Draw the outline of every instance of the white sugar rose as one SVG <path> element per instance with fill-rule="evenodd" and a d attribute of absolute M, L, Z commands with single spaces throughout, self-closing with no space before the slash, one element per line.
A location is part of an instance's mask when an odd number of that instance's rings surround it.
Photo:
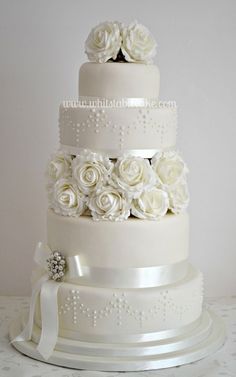
<path fill-rule="evenodd" d="M 185 181 L 182 181 L 175 186 L 169 189 L 168 193 L 169 195 L 169 207 L 172 212 L 176 214 L 181 213 L 188 206 L 189 202 L 189 194 L 187 185 Z"/>
<path fill-rule="evenodd" d="M 172 186 L 176 184 L 181 181 L 185 177 L 188 170 L 184 162 L 178 154 L 174 150 L 169 152 L 157 153 L 153 158 L 151 162 L 153 169 L 157 176 L 158 183 L 165 186 Z"/>
<path fill-rule="evenodd" d="M 91 196 L 88 200 L 88 206 L 91 211 L 94 220 L 100 220 L 121 221 L 126 220 L 130 214 L 130 202 L 127 196 L 123 192 L 116 189 L 110 186 L 107 186 L 100 189 Z"/>
<path fill-rule="evenodd" d="M 76 183 L 71 179 L 59 179 L 55 184 L 53 188 L 50 196 L 51 200 L 50 207 L 57 213 L 66 216 L 80 216 L 84 211 L 86 207 L 86 202 L 85 197 L 78 189 Z"/>
<path fill-rule="evenodd" d="M 122 44 L 121 49 L 123 54 L 125 58 L 128 62 L 132 62 L 151 63 L 153 58 L 156 54 L 156 49 L 157 45 L 155 40 L 147 28 L 141 24 L 136 21 L 127 26 L 122 28 Z"/>
<path fill-rule="evenodd" d="M 140 157 L 126 156 L 118 159 L 114 167 L 112 176 L 112 180 L 115 186 L 119 189 L 123 190 L 128 193 L 131 198 L 135 198 L 139 196 L 143 191 L 154 186 L 156 182 L 155 174 L 150 165 L 149 161 Z"/>
<path fill-rule="evenodd" d="M 97 190 L 101 186 L 106 184 L 110 176 L 111 172 L 113 168 L 113 164 L 108 157 L 86 150 L 85 150 L 73 160 L 72 165 L 72 173 L 75 180 L 81 192 L 87 195 L 91 194 L 95 190 Z"/>
<path fill-rule="evenodd" d="M 85 51 L 87 55 L 89 60 L 93 62 L 104 63 L 111 59 L 115 60 L 120 49 L 121 45 L 121 41 L 120 24 L 117 22 L 105 22 L 101 23 L 92 29 L 85 43 Z"/>
<path fill-rule="evenodd" d="M 72 159 L 71 155 L 67 154 L 62 151 L 58 151 L 58 152 L 54 154 L 48 164 L 47 171 L 47 175 L 50 181 L 55 181 L 61 178 L 67 178 L 71 176 L 71 167 Z"/>
<path fill-rule="evenodd" d="M 169 204 L 168 194 L 164 191 L 160 189 L 156 188 L 152 188 L 152 189 L 145 191 L 141 194 L 139 198 L 133 200 L 131 206 L 131 211 L 132 215 L 141 219 L 156 220 L 160 219 L 160 217 L 164 216 L 167 212 Z"/>

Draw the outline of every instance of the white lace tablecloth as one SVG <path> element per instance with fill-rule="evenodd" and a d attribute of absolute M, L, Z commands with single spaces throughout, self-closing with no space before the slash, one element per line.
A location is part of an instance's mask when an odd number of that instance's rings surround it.
<path fill-rule="evenodd" d="M 8 335 L 8 325 L 22 310 L 28 307 L 28 298 L 22 297 L 0 297 L 0 377 L 116 377 L 120 376 L 131 377 L 227 377 L 236 377 L 236 296 L 234 297 L 207 299 L 205 305 L 212 308 L 216 313 L 224 319 L 227 330 L 227 341 L 223 348 L 216 353 L 209 357 L 200 361 L 187 365 L 179 367 L 156 371 L 134 372 L 119 373 L 115 372 L 100 372 L 75 370 L 59 367 L 33 360 L 19 353 L 9 344 Z"/>

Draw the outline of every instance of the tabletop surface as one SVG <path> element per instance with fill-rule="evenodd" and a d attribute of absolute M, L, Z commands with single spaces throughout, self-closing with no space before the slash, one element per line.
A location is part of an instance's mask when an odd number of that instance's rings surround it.
<path fill-rule="evenodd" d="M 99 372 L 78 370 L 74 370 L 55 366 L 37 361 L 29 358 L 19 353 L 9 344 L 8 333 L 8 329 L 9 323 L 17 317 L 20 312 L 28 307 L 29 298 L 23 297 L 0 297 L 0 377 L 120 377 L 120 375 L 126 377 L 236 377 L 236 296 L 233 297 L 209 298 L 205 300 L 205 306 L 214 310 L 225 322 L 227 334 L 227 340 L 224 346 L 216 353 L 200 361 L 183 366 L 161 370 L 138 372 L 128 372 L 124 373 L 112 372 Z"/>

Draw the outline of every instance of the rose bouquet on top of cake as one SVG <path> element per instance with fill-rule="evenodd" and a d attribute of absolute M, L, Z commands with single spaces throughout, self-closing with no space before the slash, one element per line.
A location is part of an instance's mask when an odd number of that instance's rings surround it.
<path fill-rule="evenodd" d="M 100 63 L 104 63 L 108 61 L 120 62 L 128 62 L 151 63 L 153 58 L 156 54 L 156 49 L 157 45 L 154 38 L 146 27 L 134 20 L 130 25 L 126 26 L 118 22 L 103 22 L 93 28 L 90 33 L 85 43 L 85 51 L 90 61 Z"/>

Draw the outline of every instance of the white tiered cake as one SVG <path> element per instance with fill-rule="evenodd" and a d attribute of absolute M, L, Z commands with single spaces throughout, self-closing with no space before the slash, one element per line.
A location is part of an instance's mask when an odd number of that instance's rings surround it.
<path fill-rule="evenodd" d="M 33 291 L 28 319 L 23 317 L 11 326 L 10 336 L 15 347 L 29 356 L 52 363 L 77 368 L 120 371 L 152 369 L 184 364 L 202 358 L 219 347 L 224 342 L 224 329 L 220 320 L 212 313 L 202 309 L 203 291 L 202 274 L 188 263 L 189 218 L 186 209 L 189 200 L 186 180 L 187 170 L 186 164 L 176 151 L 177 110 L 174 103 L 162 103 L 158 101 L 160 76 L 158 67 L 150 63 L 156 51 L 156 42 L 145 27 L 135 22 L 127 27 L 116 22 L 100 24 L 92 30 L 86 42 L 86 52 L 91 62 L 83 64 L 79 73 L 79 101 L 66 101 L 60 107 L 59 121 L 60 133 L 60 150 L 52 156 L 47 169 L 49 208 L 47 216 L 47 245 L 38 244 L 35 254 L 35 260 L 38 266 L 33 275 Z"/>

